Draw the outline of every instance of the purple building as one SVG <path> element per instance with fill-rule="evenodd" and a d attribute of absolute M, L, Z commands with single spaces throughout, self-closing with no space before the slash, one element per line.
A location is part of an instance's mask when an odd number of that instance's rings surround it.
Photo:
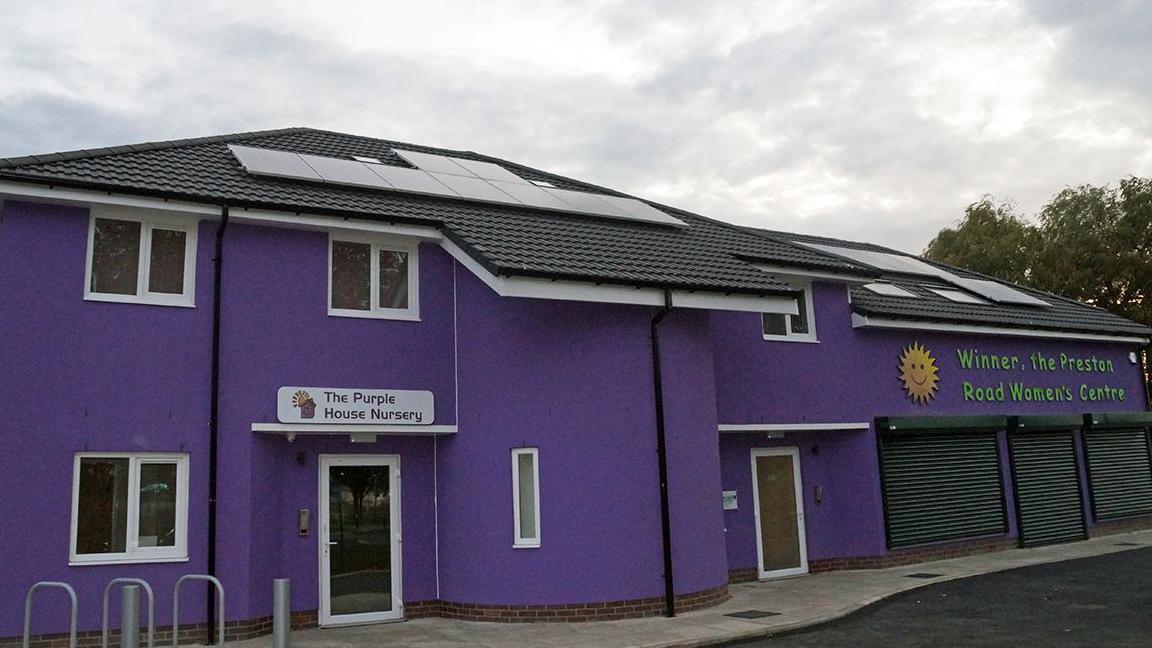
<path fill-rule="evenodd" d="M 189 640 L 224 619 L 230 638 L 269 633 L 273 578 L 291 578 L 296 625 L 332 625 L 437 616 L 489 621 L 571 621 L 653 615 L 708 606 L 726 599 L 729 583 L 833 569 L 884 566 L 964 553 L 1068 541 L 1152 523 L 1147 396 L 1138 354 L 1152 330 L 1102 310 L 868 244 L 742 228 L 488 156 L 296 128 L 0 160 L 0 331 L 4 332 L 2 492 L 6 560 L 0 583 L 0 638 L 21 635 L 24 593 L 37 581 L 63 581 L 75 587 L 85 642 L 99 636 L 103 588 L 116 577 L 145 578 L 156 591 L 157 627 L 170 634 L 173 587 L 182 574 L 215 574 L 228 593 L 225 610 L 214 609 L 199 582 L 185 585 L 179 622 Z M 44 643 L 68 631 L 66 596 L 44 589 L 35 598 L 33 634 Z"/>

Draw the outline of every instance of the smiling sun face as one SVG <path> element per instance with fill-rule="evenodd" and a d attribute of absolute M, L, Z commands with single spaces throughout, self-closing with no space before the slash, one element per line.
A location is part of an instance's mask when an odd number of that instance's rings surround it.
<path fill-rule="evenodd" d="M 925 404 L 934 398 L 939 380 L 937 367 L 930 351 L 917 342 L 904 348 L 900 360 L 900 377 L 909 398 L 916 403 Z"/>

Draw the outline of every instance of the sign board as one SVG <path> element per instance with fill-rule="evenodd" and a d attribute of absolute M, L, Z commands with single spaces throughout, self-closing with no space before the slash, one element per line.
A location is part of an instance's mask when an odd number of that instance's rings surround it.
<path fill-rule="evenodd" d="M 956 348 L 954 358 L 947 351 L 938 358 L 929 348 L 917 341 L 903 347 L 898 363 L 900 381 L 908 398 L 918 405 L 928 405 L 937 396 L 942 386 L 958 392 L 964 402 L 1040 402 L 1044 403 L 1071 402 L 1094 404 L 1103 401 L 1124 401 L 1130 396 L 1124 387 L 1114 383 L 1116 370 L 1113 360 L 1105 357 L 1036 351 L 1025 354 L 988 353 L 978 348 Z"/>
<path fill-rule="evenodd" d="M 282 423 L 336 424 L 347 425 L 430 425 L 434 418 L 434 399 L 431 391 L 331 388 L 286 386 L 279 389 L 277 395 L 277 418 Z"/>
<path fill-rule="evenodd" d="M 723 510 L 727 511 L 730 510 L 735 510 L 738 508 L 737 491 L 733 490 L 722 491 L 723 501 Z"/>

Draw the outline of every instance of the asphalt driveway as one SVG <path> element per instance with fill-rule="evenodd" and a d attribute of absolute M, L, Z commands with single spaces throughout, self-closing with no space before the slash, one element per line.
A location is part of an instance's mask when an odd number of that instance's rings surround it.
<path fill-rule="evenodd" d="M 1138 549 L 1113 554 L 1022 568 L 938 584 L 899 594 L 835 622 L 808 630 L 738 645 L 771 648 L 853 646 L 877 646 L 887 648 L 958 646 L 971 647 L 992 646 L 1099 647 L 1152 646 L 1152 549 Z"/>

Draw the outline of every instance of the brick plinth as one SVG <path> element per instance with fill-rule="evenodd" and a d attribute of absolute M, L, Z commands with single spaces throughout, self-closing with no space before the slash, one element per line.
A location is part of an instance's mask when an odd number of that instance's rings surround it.
<path fill-rule="evenodd" d="M 1095 527 L 1090 528 L 1090 536 L 1094 537 L 1110 535 L 1148 529 L 1152 528 L 1152 516 L 1142 516 L 1117 520 L 1098 522 Z"/>

